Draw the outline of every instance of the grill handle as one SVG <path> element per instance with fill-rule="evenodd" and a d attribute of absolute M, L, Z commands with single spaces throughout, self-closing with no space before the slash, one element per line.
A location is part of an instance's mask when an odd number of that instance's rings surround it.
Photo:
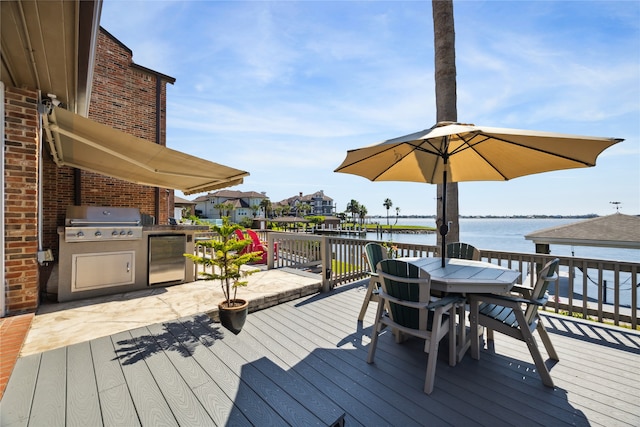
<path fill-rule="evenodd" d="M 68 221 L 70 225 L 109 225 L 124 226 L 128 225 L 133 226 L 140 226 L 140 220 L 134 221 L 97 221 L 77 219 L 72 219 Z"/>

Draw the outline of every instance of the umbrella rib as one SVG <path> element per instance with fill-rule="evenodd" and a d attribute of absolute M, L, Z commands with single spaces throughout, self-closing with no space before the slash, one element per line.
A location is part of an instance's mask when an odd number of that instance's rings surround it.
<path fill-rule="evenodd" d="M 382 170 L 372 179 L 369 179 L 372 181 L 376 181 L 378 178 L 389 170 L 397 163 L 401 160 L 405 158 L 410 153 L 406 153 L 408 154 L 403 155 L 402 154 L 400 158 L 397 158 L 395 162 L 391 164 L 387 167 Z M 395 146 L 383 151 L 384 152 L 388 151 L 393 148 L 395 148 Z M 376 153 L 379 154 L 381 153 Z M 372 157 L 374 156 L 369 156 Z"/>
<path fill-rule="evenodd" d="M 473 144 L 474 146 L 483 142 L 491 138 L 506 143 L 538 152 L 549 155 L 555 157 L 560 158 L 582 164 L 588 167 L 592 167 L 596 164 L 587 162 L 571 157 L 567 156 L 554 152 L 534 147 L 528 146 L 528 145 L 516 142 L 506 139 L 495 136 L 490 136 L 483 134 L 477 134 L 484 136 L 486 139 Z"/>
<path fill-rule="evenodd" d="M 497 173 L 505 180 L 509 180 L 509 178 L 502 173 L 492 162 L 475 148 L 478 145 L 490 139 L 499 141 L 545 154 L 555 157 L 571 161 L 590 167 L 595 166 L 595 164 L 587 162 L 557 153 L 515 142 L 507 139 L 475 132 L 470 138 L 466 139 L 461 135 L 456 135 L 465 143 L 449 154 L 451 156 L 462 152 L 468 149 L 472 150 L 480 157 Z M 478 137 L 482 137 L 484 139 L 474 142 L 472 141 Z"/>
<path fill-rule="evenodd" d="M 394 148 L 395 147 L 391 147 L 389 148 L 383 149 L 382 151 L 371 154 L 361 159 L 359 159 L 350 163 L 346 164 L 340 166 L 336 171 L 337 172 L 341 170 L 355 165 L 368 160 L 382 153 L 389 151 L 389 150 Z M 349 149 L 348 154 L 351 152 L 358 151 L 358 149 L 354 149 L 356 150 L 350 150 Z"/>

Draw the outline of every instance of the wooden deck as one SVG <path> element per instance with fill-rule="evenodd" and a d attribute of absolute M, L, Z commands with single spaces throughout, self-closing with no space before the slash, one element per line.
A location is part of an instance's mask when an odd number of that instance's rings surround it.
<path fill-rule="evenodd" d="M 374 365 L 365 362 L 375 305 L 371 304 L 362 327 L 356 320 L 364 294 L 365 281 L 323 294 L 307 297 L 250 314 L 246 326 L 237 337 L 202 314 L 117 334 L 19 359 L 0 405 L 0 426 L 43 425 L 51 426 L 156 425 L 205 426 L 212 425 L 331 425 L 344 420 L 346 426 L 477 425 L 527 425 L 640 426 L 640 333 L 556 316 L 545 316 L 560 360 L 551 370 L 556 389 L 543 387 L 524 343 L 496 334 L 495 349 L 481 351 L 481 361 L 472 360 L 468 354 L 456 367 L 448 367 L 446 342 L 440 350 L 434 392 L 429 396 L 422 392 L 426 362 L 421 343 L 414 340 L 398 346 L 388 332 L 381 337 Z"/>

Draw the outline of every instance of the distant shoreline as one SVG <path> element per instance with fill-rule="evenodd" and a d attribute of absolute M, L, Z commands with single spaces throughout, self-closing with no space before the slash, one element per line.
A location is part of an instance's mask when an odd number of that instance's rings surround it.
<path fill-rule="evenodd" d="M 600 217 L 599 215 L 593 214 L 587 214 L 585 215 L 507 215 L 503 216 L 495 215 L 460 215 L 459 218 L 470 219 L 587 219 Z M 389 220 L 402 219 L 435 219 L 436 215 L 389 215 Z M 388 216 L 380 215 L 375 215 L 371 216 L 367 216 L 367 220 L 376 219 L 382 219 L 386 220 Z"/>

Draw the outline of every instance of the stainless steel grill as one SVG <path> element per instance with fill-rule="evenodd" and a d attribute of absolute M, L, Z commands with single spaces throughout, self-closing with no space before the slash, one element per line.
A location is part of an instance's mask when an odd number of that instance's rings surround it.
<path fill-rule="evenodd" d="M 93 206 L 70 206 L 66 210 L 64 240 L 68 242 L 138 240 L 142 238 L 143 230 L 140 211 L 136 208 L 109 207 Z"/>

